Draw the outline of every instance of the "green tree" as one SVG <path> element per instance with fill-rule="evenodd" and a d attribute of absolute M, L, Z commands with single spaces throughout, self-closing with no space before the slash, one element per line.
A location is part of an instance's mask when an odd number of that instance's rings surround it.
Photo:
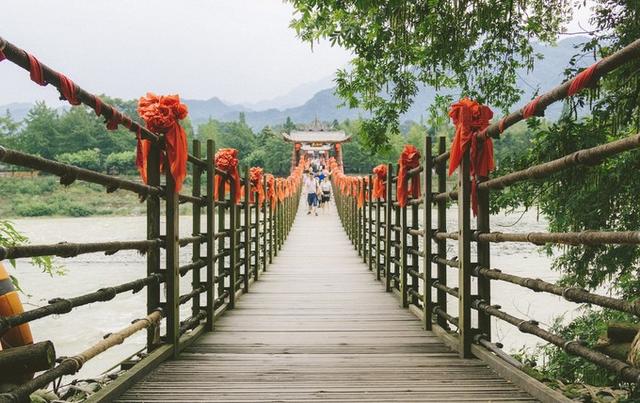
<path fill-rule="evenodd" d="M 542 179 L 513 186 L 495 194 L 492 204 L 496 208 L 512 208 L 518 205 L 537 208 L 549 220 L 549 230 L 559 232 L 593 230 L 622 231 L 637 230 L 640 214 L 637 196 L 640 192 L 640 184 L 632 173 L 640 166 L 640 153 L 627 152 L 608 159 L 597 166 L 573 168 Z M 640 61 L 633 59 L 600 80 L 598 89 L 582 93 L 566 101 L 563 117 L 557 122 L 546 126 L 538 120 L 528 120 L 528 147 L 502 159 L 497 175 L 551 160 L 581 149 L 609 142 L 637 133 L 640 129 L 640 109 L 637 96 L 640 82 L 637 72 L 640 68 Z M 640 248 L 628 245 L 586 245 L 547 249 L 554 257 L 554 268 L 560 271 L 563 285 L 585 288 L 592 291 L 604 288 L 610 293 L 628 300 L 637 300 L 640 293 L 640 278 L 638 268 L 640 264 Z M 604 0 L 595 2 L 591 22 L 595 26 L 591 38 L 579 47 L 566 72 L 569 77 L 578 70 L 578 63 L 584 63 L 594 56 L 605 57 L 629 44 L 640 36 L 640 3 L 635 1 Z M 551 348 L 545 348 L 546 362 L 545 369 L 553 376 L 560 376 L 566 380 L 616 383 L 616 376 L 600 370 L 602 376 L 596 381 L 594 377 L 594 366 L 586 361 Z M 554 328 L 571 339 L 580 338 L 590 345 L 594 344 L 594 329 L 602 329 L 615 314 L 595 308 L 567 324 L 558 324 Z M 592 115 L 576 120 L 577 112 L 581 107 Z M 503 137 L 511 136 L 512 128 Z M 632 322 L 638 319 L 626 317 Z"/>
<path fill-rule="evenodd" d="M 261 147 L 262 153 L 261 153 L 264 164 L 265 171 L 276 175 L 285 176 L 289 174 L 291 166 L 292 144 L 284 141 L 281 136 L 273 134 L 266 137 L 263 147 Z"/>
<path fill-rule="evenodd" d="M 521 92 L 516 88 L 517 70 L 521 68 L 532 69 L 536 56 L 531 45 L 536 41 L 552 43 L 570 15 L 572 3 L 568 0 L 533 0 L 525 2 L 486 0 L 472 2 L 419 0 L 410 1 L 398 0 L 384 2 L 373 0 L 348 1 L 328 0 L 289 0 L 297 12 L 291 24 L 301 39 L 312 44 L 319 39 L 329 39 L 331 43 L 352 51 L 356 55 L 348 67 L 337 72 L 337 92 L 350 107 L 360 107 L 373 112 L 373 119 L 363 123 L 363 143 L 375 149 L 389 144 L 389 134 L 398 132 L 398 120 L 401 114 L 407 111 L 421 83 L 439 88 L 458 86 L 464 94 L 500 108 L 507 108 L 519 99 Z"/>
<path fill-rule="evenodd" d="M 200 125 L 198 129 L 198 136 L 201 140 L 212 139 L 216 142 L 216 148 L 233 148 L 238 150 L 238 155 L 242 162 L 255 149 L 257 142 L 256 136 L 251 129 L 246 123 L 241 121 L 235 122 L 221 122 L 211 119 L 206 123 Z"/>
<path fill-rule="evenodd" d="M 284 126 L 284 131 L 287 133 L 292 133 L 290 132 L 296 129 L 296 125 L 295 125 L 292 120 L 288 115 L 287 117 Z"/>
<path fill-rule="evenodd" d="M 362 136 L 362 127 L 366 122 L 359 120 L 347 120 L 340 126 L 345 133 L 351 136 L 351 141 L 342 144 L 344 169 L 346 173 L 351 173 L 368 174 L 372 172 L 373 167 L 381 163 L 396 163 L 405 141 L 404 137 L 400 133 L 390 135 L 389 146 L 384 149 L 373 152 L 366 145 Z"/>
<path fill-rule="evenodd" d="M 18 148 L 22 151 L 33 154 L 39 155 L 46 158 L 52 158 L 56 155 L 58 148 L 58 142 L 61 134 L 58 129 L 59 117 L 57 112 L 52 108 L 47 107 L 44 102 L 37 102 L 34 107 L 30 110 L 24 121 L 24 127 L 19 136 L 17 143 Z"/>

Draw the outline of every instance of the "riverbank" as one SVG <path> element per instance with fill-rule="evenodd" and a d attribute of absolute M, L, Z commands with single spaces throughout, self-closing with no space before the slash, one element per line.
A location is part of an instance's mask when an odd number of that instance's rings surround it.
<path fill-rule="evenodd" d="M 0 216 L 7 218 L 48 217 L 124 216 L 136 216 L 145 214 L 146 205 L 140 201 L 136 194 L 125 191 L 118 191 L 108 194 L 103 186 L 79 181 L 67 187 L 60 185 L 58 178 L 53 176 L 38 176 L 30 178 L 0 177 Z M 190 183 L 185 183 L 182 193 L 190 193 Z M 125 178 L 134 181 L 140 181 L 137 176 Z M 181 213 L 186 214 L 190 211 L 185 210 Z M 185 204 L 184 209 L 191 208 Z"/>

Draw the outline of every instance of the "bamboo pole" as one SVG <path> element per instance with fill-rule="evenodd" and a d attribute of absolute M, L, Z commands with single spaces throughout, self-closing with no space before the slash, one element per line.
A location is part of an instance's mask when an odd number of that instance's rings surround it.
<path fill-rule="evenodd" d="M 598 295 L 576 287 L 564 287 L 547 282 L 543 280 L 518 276 L 501 272 L 500 270 L 480 267 L 475 270 L 479 278 L 498 280 L 518 285 L 532 290 L 538 292 L 545 292 L 561 296 L 569 301 L 579 303 L 588 303 L 640 316 L 640 300 L 632 301 L 627 301 L 606 296 Z"/>
<path fill-rule="evenodd" d="M 56 298 L 49 300 L 47 305 L 46 305 L 11 316 L 4 316 L 0 317 L 0 335 L 9 329 L 34 320 L 53 315 L 58 315 L 68 313 L 74 308 L 96 302 L 102 302 L 111 300 L 117 295 L 129 291 L 138 292 L 147 286 L 160 284 L 163 280 L 163 275 L 160 273 L 154 273 L 147 277 L 131 281 L 115 286 L 102 288 L 97 291 L 70 298 Z"/>
<path fill-rule="evenodd" d="M 119 331 L 110 334 L 102 340 L 75 356 L 64 358 L 59 365 L 52 369 L 41 374 L 35 378 L 21 385 L 7 393 L 2 394 L 3 401 L 14 402 L 18 402 L 29 401 L 29 395 L 36 390 L 46 387 L 50 383 L 65 375 L 72 375 L 79 371 L 85 363 L 105 351 L 113 347 L 121 344 L 128 338 L 140 331 L 151 327 L 158 326 L 163 314 L 158 310 L 151 313 L 144 318 L 136 321 Z"/>
<path fill-rule="evenodd" d="M 568 353 L 582 357 L 604 368 L 614 372 L 625 381 L 636 384 L 640 384 L 640 369 L 636 368 L 624 362 L 609 357 L 602 353 L 595 351 L 584 346 L 577 340 L 567 340 L 543 329 L 539 327 L 537 322 L 519 318 L 502 311 L 497 306 L 492 306 L 481 300 L 476 300 L 472 304 L 473 308 L 486 313 L 513 325 L 518 328 L 521 332 L 535 335 L 540 338 L 561 348 Z"/>

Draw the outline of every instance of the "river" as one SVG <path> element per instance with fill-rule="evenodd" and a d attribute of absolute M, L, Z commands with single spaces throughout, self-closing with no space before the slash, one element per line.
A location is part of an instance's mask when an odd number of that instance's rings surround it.
<path fill-rule="evenodd" d="M 75 296 L 146 276 L 145 258 L 134 251 L 122 251 L 112 256 L 96 253 L 65 259 L 56 259 L 67 269 L 64 276 L 51 277 L 31 267 L 28 259 L 19 259 L 16 270 L 10 269 L 18 278 L 25 293 L 22 298 L 26 309 L 44 305 L 50 298 Z M 145 316 L 145 291 L 135 294 L 128 293 L 119 295 L 113 300 L 105 303 L 96 303 L 74 309 L 71 313 L 37 320 L 31 324 L 35 340 L 53 340 L 58 356 L 73 355 L 92 345 L 106 334 L 128 325 L 132 320 Z M 17 229 L 27 235 L 34 244 L 62 242 L 94 242 L 120 240 L 140 240 L 146 237 L 146 217 L 127 217 L 51 218 L 13 220 Z M 537 293 L 512 285 L 495 281 L 492 286 L 493 303 L 502 305 L 503 309 L 517 316 L 537 319 L 543 326 L 551 323 L 554 318 L 566 313 L 570 317 L 574 316 L 577 305 L 568 302 L 559 297 Z M 550 269 L 551 261 L 536 245 L 514 243 L 492 244 L 492 266 L 509 273 L 555 281 L 559 275 Z M 125 342 L 89 361 L 77 377 L 95 377 L 144 346 L 145 334 L 141 332 Z M 537 218 L 534 212 L 526 212 L 520 219 L 521 213 L 495 215 L 491 219 L 492 230 L 507 232 L 546 231 L 546 222 Z M 504 342 L 506 351 L 515 351 L 523 346 L 532 347 L 539 341 L 535 337 L 522 334 L 511 325 L 494 323 L 494 341 Z M 191 230 L 191 217 L 181 217 L 181 236 L 188 236 Z M 181 263 L 190 260 L 190 247 L 181 248 Z M 450 230 L 455 228 L 456 211 L 452 208 L 448 218 Z M 190 288 L 190 276 L 181 279 L 183 292 Z M 454 243 L 449 241 L 449 256 L 457 255 Z M 187 306 L 182 317 L 188 316 Z"/>

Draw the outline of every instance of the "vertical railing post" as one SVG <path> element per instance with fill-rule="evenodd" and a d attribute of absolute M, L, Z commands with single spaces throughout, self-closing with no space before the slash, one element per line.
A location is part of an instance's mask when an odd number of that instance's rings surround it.
<path fill-rule="evenodd" d="M 419 274 L 419 256 L 414 253 L 410 253 L 407 257 L 410 261 L 410 268 L 413 275 L 410 276 L 411 282 L 411 294 L 410 303 L 418 307 L 420 306 L 419 298 L 417 296 L 419 292 L 420 277 L 416 275 Z M 410 228 L 415 231 L 419 230 L 419 204 L 411 204 L 411 219 Z M 410 236 L 411 242 L 410 244 L 415 253 L 420 251 L 419 243 L 419 236 L 415 233 Z M 420 175 L 416 174 L 412 179 L 413 180 L 420 181 Z M 407 237 L 406 232 L 404 237 Z"/>
<path fill-rule="evenodd" d="M 478 201 L 477 220 L 477 233 L 490 233 L 489 191 L 489 189 L 478 189 L 477 194 Z M 490 268 L 490 243 L 477 241 L 477 267 Z M 491 304 L 491 286 L 490 279 L 478 276 L 477 284 L 478 290 L 478 297 L 488 304 Z M 478 323 L 480 332 L 489 340 L 491 340 L 491 316 L 482 311 L 478 312 Z M 479 183 L 487 180 L 487 177 L 480 177 Z"/>
<path fill-rule="evenodd" d="M 195 163 L 192 166 L 192 197 L 201 198 L 201 179 L 202 169 L 199 164 Z M 201 205 L 198 203 L 193 203 L 192 208 L 192 236 L 197 237 L 201 236 Z M 196 263 L 201 260 L 201 240 L 195 240 L 192 245 L 192 262 Z M 201 285 L 201 269 L 194 269 L 192 272 L 192 290 L 198 289 Z M 200 314 L 200 293 L 196 293 L 192 298 L 192 316 L 195 317 Z M 199 140 L 193 140 L 192 145 L 192 153 L 197 159 L 201 159 L 201 145 Z"/>
<path fill-rule="evenodd" d="M 265 195 L 265 199 L 262 205 L 262 268 L 263 272 L 267 272 L 268 256 L 268 230 L 269 226 L 268 217 L 268 200 Z M 259 186 L 263 186 L 264 194 L 267 195 L 267 180 L 266 175 L 263 179 L 263 183 Z"/>
<path fill-rule="evenodd" d="M 394 282 L 393 287 L 397 289 L 400 293 L 402 279 L 401 275 L 402 269 L 402 247 L 404 242 L 402 241 L 403 235 L 403 230 L 397 231 L 397 228 L 392 228 L 393 240 L 393 254 L 394 258 L 392 262 L 393 264 L 393 274 L 392 278 Z M 397 204 L 398 200 L 397 189 L 397 181 L 396 183 L 394 197 L 394 202 L 392 203 L 393 219 L 393 223 L 392 227 L 402 226 L 401 222 L 402 218 L 402 210 Z M 396 168 L 396 172 L 399 172 L 399 164 Z M 399 176 L 397 176 L 396 181 L 400 180 Z"/>
<path fill-rule="evenodd" d="M 159 195 L 149 195 L 146 202 L 147 212 L 147 239 L 152 240 L 156 240 L 160 239 L 160 199 Z M 160 145 L 156 142 L 151 142 L 151 145 L 147 161 L 147 182 L 149 186 L 159 187 L 160 183 Z M 159 274 L 161 270 L 160 265 L 160 244 L 149 249 L 147 253 L 147 276 Z M 151 313 L 160 307 L 160 283 L 155 284 L 149 284 L 147 287 L 147 313 Z M 152 351 L 160 341 L 160 326 L 150 326 L 147 331 L 147 352 Z"/>
<path fill-rule="evenodd" d="M 255 229 L 253 238 L 254 260 L 254 264 L 253 268 L 254 272 L 254 279 L 256 282 L 259 278 L 259 275 L 261 260 L 260 229 L 261 225 L 260 221 L 261 217 L 261 207 L 259 201 L 259 194 L 256 190 L 253 194 L 254 198 L 254 218 L 255 224 L 252 226 L 252 230 Z M 262 185 L 261 183 L 256 184 L 256 188 Z"/>
<path fill-rule="evenodd" d="M 206 167 L 206 198 L 207 202 L 206 211 L 207 244 L 206 248 L 207 252 L 207 260 L 206 277 L 207 291 L 206 295 L 207 301 L 207 321 L 206 330 L 211 332 L 214 328 L 215 308 L 215 247 L 214 243 L 215 237 L 215 204 L 214 193 L 215 171 L 214 163 L 215 147 L 213 140 L 207 140 Z"/>
<path fill-rule="evenodd" d="M 249 292 L 249 281 L 251 274 L 251 261 L 250 257 L 251 245 L 251 216 L 250 211 L 251 207 L 250 200 L 250 184 L 249 167 L 245 168 L 244 183 L 243 224 L 244 241 L 243 246 L 244 253 L 243 266 L 243 290 L 245 293 Z"/>
<path fill-rule="evenodd" d="M 471 238 L 471 230 L 470 226 L 471 218 L 471 208 L 470 204 L 471 198 L 470 165 L 469 148 L 464 153 L 458 171 L 458 217 L 459 233 L 458 248 L 459 270 L 458 292 L 459 296 L 459 309 L 458 324 L 460 335 L 459 339 L 460 343 L 459 353 L 462 358 L 471 357 L 472 328 L 471 330 L 471 272 L 472 272 L 470 252 Z"/>
<path fill-rule="evenodd" d="M 437 201 L 437 216 L 438 232 L 445 233 L 447 229 L 446 217 L 447 205 L 446 199 Z M 438 193 L 443 193 L 447 191 L 446 184 L 446 179 L 447 161 L 443 160 L 437 164 L 438 185 Z M 443 290 L 437 289 L 437 306 L 440 312 L 447 313 L 447 293 Z M 447 285 L 447 266 L 443 263 L 437 263 L 437 279 L 438 283 Z M 441 258 L 446 258 L 447 249 L 446 240 L 445 238 L 437 240 L 437 255 Z M 446 152 L 446 136 L 439 136 L 438 153 L 440 156 Z M 449 326 L 445 317 L 438 315 L 437 322 L 440 327 L 448 330 Z"/>
<path fill-rule="evenodd" d="M 424 230 L 423 243 L 423 282 L 424 286 L 422 303 L 424 310 L 424 315 L 423 322 L 425 330 L 432 330 L 432 265 L 431 261 L 432 253 L 432 241 L 433 237 L 432 228 L 432 203 L 433 199 L 432 186 L 432 169 L 433 165 L 432 154 L 432 143 L 431 136 L 425 136 L 424 151 L 424 163 L 423 180 L 424 184 L 423 197 L 423 226 Z"/>
<path fill-rule="evenodd" d="M 282 232 L 283 224 L 282 226 L 283 218 L 283 203 L 279 199 L 276 203 L 277 207 L 276 212 L 276 247 L 275 252 L 278 256 L 282 242 Z"/>
<path fill-rule="evenodd" d="M 273 221 L 274 229 L 273 234 L 274 238 L 273 247 L 273 255 L 278 257 L 279 247 L 280 220 L 281 208 L 279 198 L 276 196 L 274 216 L 274 223 Z"/>
<path fill-rule="evenodd" d="M 386 292 L 390 292 L 391 290 L 391 233 L 393 205 L 392 189 L 393 183 L 392 181 L 393 177 L 393 165 L 389 163 L 387 167 L 386 190 L 385 229 L 385 245 L 384 243 L 385 253 L 384 271 L 385 279 L 385 288 Z"/>
<path fill-rule="evenodd" d="M 409 267 L 408 258 L 408 251 L 409 229 L 407 221 L 407 207 L 406 205 L 402 207 L 398 206 L 398 211 L 400 219 L 400 233 L 398 234 L 400 245 L 399 251 L 400 259 L 400 264 L 398 276 L 399 282 L 399 289 L 401 296 L 401 306 L 404 308 L 408 307 L 408 271 Z M 402 177 L 398 176 L 397 181 L 405 181 L 405 189 L 409 187 L 406 183 L 408 181 L 409 175 Z"/>
<path fill-rule="evenodd" d="M 352 241 L 357 252 L 358 252 L 358 256 L 361 256 L 360 246 L 359 239 L 360 234 L 359 225 L 359 212 L 357 206 L 357 195 L 355 198 L 351 193 L 351 207 L 352 215 L 351 213 L 352 221 Z"/>
<path fill-rule="evenodd" d="M 227 202 L 225 194 L 225 182 L 229 179 L 223 176 L 218 190 L 218 200 L 222 205 L 218 207 L 217 214 L 217 225 L 219 237 L 217 240 L 217 275 L 218 279 L 217 288 L 217 297 L 223 301 L 225 290 L 225 280 L 227 277 L 227 270 L 226 266 L 227 256 L 227 240 L 230 244 L 231 234 L 228 232 L 232 225 L 227 225 L 227 211 L 231 212 L 231 201 Z M 216 186 L 215 181 L 213 186 Z M 229 260 L 231 259 L 229 253 Z"/>
<path fill-rule="evenodd" d="M 381 278 L 382 264 L 381 259 L 383 248 L 381 241 L 381 224 L 382 215 L 381 213 L 382 205 L 382 201 L 377 198 L 375 206 L 376 213 L 375 218 L 376 222 L 375 227 L 375 232 L 376 236 L 375 243 L 376 246 L 375 259 L 376 279 L 379 281 Z"/>
<path fill-rule="evenodd" d="M 368 265 L 369 271 L 373 271 L 374 254 L 378 257 L 374 250 L 373 222 L 373 208 L 372 185 L 372 175 L 368 175 L 368 182 L 366 182 L 366 195 L 367 195 L 366 199 L 368 215 L 367 228 L 368 240 L 367 251 L 368 261 Z"/>
<path fill-rule="evenodd" d="M 273 260 L 274 252 L 274 242 L 273 231 L 274 227 L 273 222 L 273 199 L 269 199 L 268 218 L 267 223 L 268 221 L 268 263 L 271 264 Z"/>
<path fill-rule="evenodd" d="M 236 291 L 238 254 L 237 243 L 239 235 L 237 218 L 238 214 L 238 208 L 236 202 L 236 184 L 233 182 L 237 179 L 230 178 L 231 186 L 230 185 L 229 230 L 230 265 L 229 270 L 229 308 L 232 309 L 235 307 L 235 297 Z"/>
<path fill-rule="evenodd" d="M 362 253 L 363 262 L 366 263 L 369 255 L 367 247 L 368 242 L 367 221 L 367 198 L 365 197 L 366 193 L 366 187 L 367 185 L 364 177 L 360 178 L 362 190 L 365 194 L 363 197 L 363 205 L 360 209 L 361 211 L 360 218 L 361 216 L 360 225 L 361 228 L 360 235 L 361 233 L 360 242 Z"/>
<path fill-rule="evenodd" d="M 166 304 L 167 326 L 167 342 L 173 346 L 174 357 L 178 355 L 178 348 L 180 320 L 179 313 L 179 220 L 179 199 L 178 194 L 175 190 L 175 182 L 168 168 L 165 175 L 166 219 L 165 241 L 166 259 L 165 281 L 166 279 Z M 165 159 L 165 166 L 169 166 L 168 159 Z"/>

